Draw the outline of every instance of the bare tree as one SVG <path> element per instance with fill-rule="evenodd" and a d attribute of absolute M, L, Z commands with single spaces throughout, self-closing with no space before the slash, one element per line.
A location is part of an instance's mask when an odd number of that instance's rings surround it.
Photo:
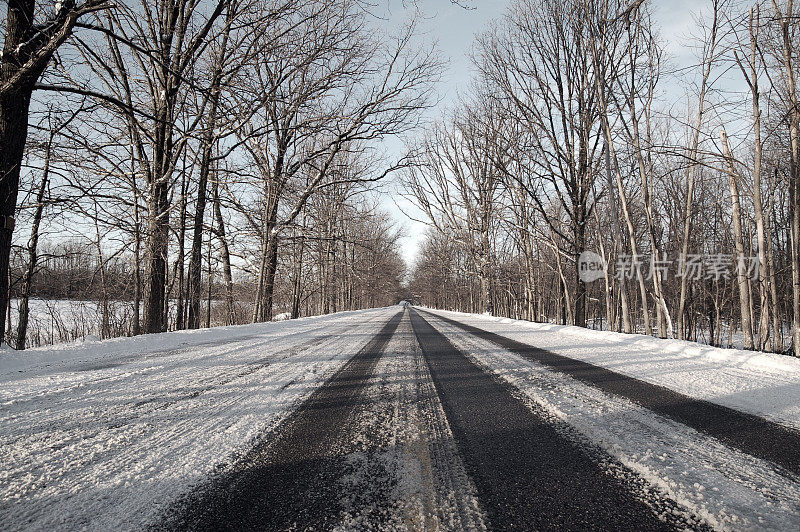
<path fill-rule="evenodd" d="M 713 0 L 710 28 L 704 41 L 700 65 L 702 70 L 699 90 L 695 123 L 691 131 L 691 140 L 686 152 L 687 165 L 685 207 L 683 218 L 683 229 L 681 255 L 684 261 L 688 257 L 691 237 L 696 169 L 698 165 L 698 155 L 701 131 L 704 122 L 706 107 L 706 100 L 710 87 L 710 75 L 715 62 L 719 43 L 719 28 L 722 4 L 720 0 Z M 685 323 L 685 317 L 689 276 L 682 272 L 680 290 L 680 299 L 678 313 L 678 336 L 686 340 L 687 334 Z"/>
<path fill-rule="evenodd" d="M 50 172 L 56 136 L 77 116 L 81 109 L 78 109 L 70 114 L 65 120 L 53 121 L 53 113 L 49 112 L 45 124 L 49 130 L 47 140 L 44 144 L 44 152 L 42 174 L 36 194 L 33 218 L 31 223 L 30 236 L 27 246 L 27 263 L 20 282 L 20 289 L 18 315 L 18 322 L 16 332 L 15 347 L 18 351 L 25 349 L 29 319 L 29 299 L 31 294 L 34 276 L 38 265 L 39 253 L 38 245 L 40 236 L 40 227 L 43 217 L 45 208 L 49 202 L 46 198 L 50 183 Z"/>
<path fill-rule="evenodd" d="M 8 300 L 8 273 L 21 166 L 28 132 L 28 118 L 31 98 L 37 82 L 44 72 L 56 52 L 69 38 L 81 17 L 109 6 L 107 0 L 86 0 L 79 5 L 73 0 L 57 3 L 58 9 L 46 12 L 33 0 L 9 0 L 6 15 L 6 22 L 2 57 L 0 61 L 0 310 L 0 323 L 5 323 Z"/>
<path fill-rule="evenodd" d="M 566 228 L 551 217 L 543 216 L 573 262 L 575 325 L 586 326 L 586 284 L 579 278 L 578 257 L 585 250 L 587 230 L 593 206 L 590 202 L 598 165 L 602 135 L 599 126 L 599 113 L 590 48 L 591 35 L 585 17 L 574 15 L 583 11 L 583 0 L 557 2 L 549 0 L 530 0 L 514 3 L 502 25 L 479 41 L 479 54 L 482 76 L 497 89 L 500 101 L 528 129 L 533 145 L 522 147 L 534 154 L 530 159 L 529 175 L 532 179 L 546 183 L 546 187 L 527 186 L 533 201 L 543 214 L 551 204 L 559 204 L 569 219 Z"/>
<path fill-rule="evenodd" d="M 737 282 L 739 291 L 740 313 L 744 338 L 744 347 L 749 350 L 754 348 L 749 285 L 747 277 L 745 246 L 743 234 L 740 195 L 739 191 L 738 176 L 730 150 L 726 132 L 722 128 L 720 135 L 723 153 L 728 169 L 730 191 L 731 195 L 732 211 L 737 265 Z"/>
<path fill-rule="evenodd" d="M 337 182 L 336 165 L 348 153 L 369 150 L 372 141 L 401 133 L 415 124 L 419 111 L 428 105 L 431 85 L 439 71 L 439 62 L 429 49 L 413 50 L 414 25 L 404 28 L 399 35 L 383 42 L 368 34 L 368 25 L 356 2 L 340 4 L 324 2 L 301 7 L 274 29 L 279 35 L 277 47 L 265 47 L 248 70 L 249 83 L 240 88 L 239 97 L 254 104 L 258 112 L 241 133 L 263 196 L 260 226 L 254 228 L 260 235 L 261 244 L 253 321 L 271 320 L 280 234 L 295 222 L 309 198 L 321 188 Z M 376 181 L 407 165 L 407 160 L 386 161 L 381 170 L 359 175 L 356 179 Z M 287 195 L 294 187 L 300 188 L 299 194 Z"/>
<path fill-rule="evenodd" d="M 414 151 L 420 154 L 416 164 L 403 179 L 407 197 L 425 213 L 428 223 L 444 234 L 453 235 L 475 264 L 473 273 L 480 282 L 478 305 L 473 310 L 483 313 L 492 310 L 491 282 L 494 265 L 490 243 L 495 225 L 494 220 L 500 213 L 499 195 L 503 174 L 501 167 L 507 164 L 508 150 L 505 146 L 497 112 L 484 106 L 474 105 L 463 110 L 450 121 L 440 124 Z"/>
<path fill-rule="evenodd" d="M 789 132 L 789 171 L 791 226 L 791 244 L 790 259 L 792 270 L 792 285 L 793 291 L 792 310 L 793 320 L 792 324 L 793 348 L 796 356 L 800 356 L 800 212 L 800 99 L 798 98 L 795 67 L 796 17 L 793 0 L 787 0 L 784 11 L 776 0 L 772 1 L 780 31 L 780 53 L 783 69 L 782 76 L 785 87 L 785 94 Z"/>

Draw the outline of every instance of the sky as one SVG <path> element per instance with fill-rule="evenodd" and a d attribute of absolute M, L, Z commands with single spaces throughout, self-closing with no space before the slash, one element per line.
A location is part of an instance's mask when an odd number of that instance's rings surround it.
<path fill-rule="evenodd" d="M 502 15 L 510 0 L 467 0 L 463 5 L 470 5 L 471 9 L 465 9 L 446 0 L 387 0 L 385 4 L 376 10 L 377 16 L 381 17 L 389 27 L 402 24 L 411 14 L 414 7 L 421 11 L 420 23 L 421 40 L 426 44 L 434 43 L 448 64 L 437 89 L 438 105 L 427 113 L 426 118 L 432 120 L 442 116 L 446 109 L 454 105 L 459 93 L 468 88 L 472 75 L 472 66 L 468 56 L 475 36 L 485 30 L 489 21 Z M 403 258 L 411 266 L 427 226 L 419 220 L 423 215 L 408 201 L 400 197 L 399 188 L 396 179 L 385 184 L 381 193 L 381 204 L 393 217 L 405 234 L 401 242 Z M 386 149 L 394 155 L 402 153 L 403 143 L 392 139 Z"/>
<path fill-rule="evenodd" d="M 446 70 L 437 88 L 439 105 L 427 113 L 427 119 L 436 119 L 457 102 L 458 94 L 468 90 L 473 71 L 469 55 L 476 35 L 486 30 L 491 21 L 502 16 L 507 7 L 513 0 L 463 0 L 462 4 L 471 7 L 467 10 L 454 4 L 449 0 L 386 0 L 375 8 L 375 14 L 389 30 L 403 23 L 416 8 L 421 12 L 421 44 L 435 43 L 442 55 L 448 62 Z M 707 7 L 709 0 L 662 0 L 654 3 L 654 16 L 674 66 L 691 64 L 693 57 L 692 49 L 685 44 L 694 24 L 694 14 Z M 425 224 L 414 219 L 421 219 L 422 215 L 411 203 L 401 197 L 396 177 L 381 189 L 381 203 L 384 209 L 390 213 L 404 233 L 401 243 L 403 257 L 410 266 L 413 262 L 425 231 Z M 393 155 L 401 155 L 403 150 L 403 143 L 395 139 L 387 142 L 386 150 Z"/>

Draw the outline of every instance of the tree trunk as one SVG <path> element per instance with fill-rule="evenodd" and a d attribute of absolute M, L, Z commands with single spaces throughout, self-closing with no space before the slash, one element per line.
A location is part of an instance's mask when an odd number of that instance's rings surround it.
<path fill-rule="evenodd" d="M 134 182 L 134 258 L 135 264 L 133 265 L 134 273 L 134 300 L 132 334 L 137 337 L 141 332 L 141 306 L 142 294 L 141 271 L 141 224 L 139 204 L 139 198 L 136 185 Z"/>
<path fill-rule="evenodd" d="M 291 318 L 296 319 L 300 317 L 300 309 L 302 297 L 302 285 L 301 280 L 304 256 L 305 240 L 305 214 L 302 219 L 299 238 L 295 242 L 296 247 L 294 261 L 292 304 Z"/>
<path fill-rule="evenodd" d="M 617 211 L 617 196 L 613 192 L 615 188 L 614 184 L 610 150 L 609 145 L 608 136 L 604 134 L 605 146 L 605 152 L 606 176 L 611 206 L 611 216 L 612 236 L 615 248 L 615 255 L 618 259 L 622 253 L 622 240 Z M 624 332 L 628 334 L 634 332 L 630 318 L 626 283 L 623 275 L 620 281 L 620 299 L 623 328 Z M 607 298 L 611 295 L 607 292 Z"/>
<path fill-rule="evenodd" d="M 148 189 L 148 228 L 146 244 L 147 263 L 145 293 L 145 333 L 156 333 L 166 331 L 167 325 L 165 317 L 167 312 L 166 292 L 170 218 L 170 200 L 169 193 L 172 170 L 173 145 L 173 115 L 175 94 L 171 94 L 172 88 L 165 85 L 174 75 L 169 70 L 169 64 L 165 62 L 162 67 L 160 93 L 156 102 L 156 123 L 153 142 L 153 173 Z M 162 56 L 167 59 L 171 51 L 171 35 L 162 43 Z"/>
<path fill-rule="evenodd" d="M 741 207 L 739 195 L 736 171 L 728 143 L 726 132 L 722 128 L 720 135 L 724 156 L 728 167 L 729 185 L 731 194 L 734 235 L 737 259 L 737 281 L 739 293 L 740 308 L 744 345 L 745 349 L 753 350 L 754 346 L 752 324 L 752 318 L 750 310 L 750 294 L 748 286 L 745 249 L 742 230 Z"/>
<path fill-rule="evenodd" d="M 279 199 L 274 191 L 275 187 L 271 181 L 266 181 L 264 190 L 266 205 L 263 234 L 263 239 L 261 245 L 261 254 L 256 296 L 252 319 L 252 323 L 270 321 L 272 312 L 272 294 L 274 285 L 275 267 L 277 263 L 277 253 L 278 233 L 277 220 Z"/>
<path fill-rule="evenodd" d="M 619 194 L 622 210 L 626 224 L 631 250 L 631 258 L 634 266 L 640 293 L 643 321 L 646 335 L 651 336 L 652 332 L 649 313 L 649 308 L 645 283 L 640 267 L 641 266 L 636 239 L 635 230 L 628 206 L 628 202 L 615 152 L 610 137 L 610 131 L 606 121 L 607 135 L 609 138 L 607 146 L 611 154 L 611 158 L 613 162 L 616 179 L 617 190 Z"/>
<path fill-rule="evenodd" d="M 110 337 L 109 307 L 109 298 L 105 265 L 102 250 L 100 230 L 98 220 L 98 215 L 96 210 L 95 215 L 96 249 L 101 283 L 101 327 L 100 338 L 105 339 Z"/>
<path fill-rule="evenodd" d="M 790 176 L 791 248 L 790 255 L 791 259 L 793 295 L 792 306 L 793 319 L 792 326 L 793 348 L 795 356 L 800 356 L 800 111 L 794 69 L 794 52 L 792 39 L 790 31 L 791 18 L 793 14 L 793 1 L 789 0 L 785 16 L 779 13 L 783 45 L 784 74 L 788 92 L 790 143 Z"/>
<path fill-rule="evenodd" d="M 180 8 L 176 6 L 176 12 L 169 12 L 168 6 L 164 5 L 159 15 L 164 17 L 159 23 L 161 34 L 157 47 L 159 62 L 155 88 L 158 92 L 155 96 L 154 106 L 155 124 L 153 128 L 153 142 L 152 170 L 148 190 L 148 229 L 146 245 L 147 266 L 145 292 L 145 333 L 165 332 L 167 327 L 168 302 L 166 298 L 170 221 L 170 189 L 176 154 L 174 139 L 175 116 L 178 88 L 182 81 L 172 67 L 181 51 L 173 49 L 173 40 L 177 38 L 179 43 L 185 34 L 186 26 L 178 26 Z"/>
<path fill-rule="evenodd" d="M 45 205 L 44 198 L 49 180 L 50 160 L 54 134 L 51 133 L 47 146 L 44 163 L 42 180 L 37 193 L 37 201 L 27 250 L 28 254 L 28 263 L 22 279 L 18 315 L 18 322 L 16 338 L 16 350 L 25 350 L 27 330 L 29 319 L 29 299 L 38 259 L 38 251 L 39 229 Z"/>
<path fill-rule="evenodd" d="M 180 215 L 180 221 L 178 233 L 178 254 L 176 264 L 178 271 L 178 299 L 176 313 L 176 330 L 183 330 L 186 324 L 185 313 L 185 302 L 184 298 L 185 290 L 185 274 L 184 270 L 185 262 L 185 243 L 187 212 L 187 197 L 188 193 L 186 155 L 184 152 L 183 162 L 184 160 L 181 184 Z"/>
<path fill-rule="evenodd" d="M 5 330 L 6 315 L 9 304 L 9 267 L 21 167 L 27 137 L 30 101 L 34 85 L 41 72 L 37 71 L 33 75 L 0 96 L 0 322 Z M 24 55 L 20 58 L 17 49 L 31 37 L 35 4 L 34 0 L 9 0 L 6 12 L 6 29 L 4 46 L 0 69 L 0 84 L 8 84 L 14 76 L 18 74 L 26 59 Z"/>
<path fill-rule="evenodd" d="M 166 178 L 162 177 L 151 184 L 148 202 L 148 232 L 146 246 L 147 263 L 145 293 L 145 306 L 144 327 L 146 333 L 157 333 L 166 331 L 166 324 L 164 319 L 166 306 L 165 294 L 167 275 L 167 258 L 169 235 L 169 209 L 168 184 Z"/>
<path fill-rule="evenodd" d="M 772 201 L 770 201 L 765 211 L 764 222 L 764 229 L 766 237 L 766 258 L 767 270 L 766 275 L 769 282 L 769 289 L 772 314 L 772 335 L 771 350 L 774 352 L 781 352 L 783 348 L 783 342 L 781 322 L 781 313 L 780 300 L 777 293 L 776 277 L 775 272 L 776 271 L 771 234 L 772 221 L 770 220 L 770 216 L 772 209 Z"/>
<path fill-rule="evenodd" d="M 266 249 L 266 259 L 264 263 L 264 267 L 262 301 L 260 312 L 259 321 L 264 322 L 270 321 L 273 316 L 273 304 L 275 280 L 277 267 L 278 237 L 277 233 L 270 231 L 268 238 Z"/>
<path fill-rule="evenodd" d="M 208 241 L 207 262 L 208 266 L 207 275 L 207 302 L 205 326 L 207 328 L 211 327 L 212 296 L 213 280 L 213 270 L 212 266 L 213 252 L 212 241 L 210 237 Z"/>
<path fill-rule="evenodd" d="M 585 247 L 586 230 L 585 217 L 585 204 L 580 206 L 578 220 L 582 221 L 575 224 L 574 240 L 576 248 L 573 254 L 574 266 L 574 279 L 576 284 L 575 291 L 575 299 L 574 316 L 573 325 L 586 328 L 587 323 L 587 285 L 581 280 L 580 275 L 579 258 Z"/>
<path fill-rule="evenodd" d="M 192 329 L 200 328 L 200 304 L 201 296 L 202 249 L 204 229 L 204 219 L 206 203 L 211 148 L 209 139 L 204 139 L 204 145 L 198 185 L 198 194 L 193 226 L 193 234 L 188 273 L 187 292 L 187 301 L 188 313 L 187 328 Z"/>
<path fill-rule="evenodd" d="M 749 77 L 747 72 L 743 70 L 751 92 L 754 135 L 753 188 L 754 211 L 756 222 L 759 272 L 758 273 L 758 282 L 760 301 L 760 318 L 758 330 L 758 349 L 766 351 L 770 336 L 770 315 L 776 313 L 777 307 L 770 311 L 769 286 L 774 283 L 767 257 L 767 241 L 769 237 L 765 220 L 762 193 L 762 171 L 763 147 L 761 137 L 761 118 L 757 63 L 758 59 L 758 30 L 760 23 L 760 11 L 751 9 L 750 16 L 750 36 L 751 46 L 749 63 L 750 69 Z"/>
<path fill-rule="evenodd" d="M 485 241 L 481 245 L 481 250 L 479 253 L 479 270 L 480 298 L 479 296 L 480 313 L 489 313 L 494 314 L 494 310 L 492 304 L 491 275 L 491 267 L 490 262 L 486 248 L 488 248 L 488 235 L 485 235 Z"/>
<path fill-rule="evenodd" d="M 232 325 L 236 323 L 235 306 L 233 292 L 233 284 L 230 252 L 226 236 L 225 225 L 221 209 L 221 203 L 219 195 L 219 176 L 212 180 L 212 195 L 216 222 L 215 227 L 215 233 L 220 243 L 221 257 L 223 264 L 223 273 L 226 291 L 227 321 L 227 325 Z"/>

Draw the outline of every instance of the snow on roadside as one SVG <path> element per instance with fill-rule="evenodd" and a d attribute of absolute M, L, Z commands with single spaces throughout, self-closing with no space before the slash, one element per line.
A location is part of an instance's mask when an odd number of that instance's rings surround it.
<path fill-rule="evenodd" d="M 216 327 L 207 329 L 187 330 L 127 337 L 122 337 L 100 341 L 92 337 L 72 343 L 38 347 L 20 351 L 5 349 L 0 352 L 0 383 L 10 380 L 18 380 L 23 374 L 66 371 L 71 367 L 86 364 L 113 364 L 130 360 L 139 355 L 169 351 L 217 342 L 240 340 L 245 336 L 255 338 L 260 335 L 280 336 L 284 332 L 296 333 L 302 330 L 316 327 L 328 320 L 341 318 L 358 314 L 359 310 L 331 315 L 310 317 L 276 323 L 269 323 Z"/>
<path fill-rule="evenodd" d="M 301 320 L 129 338 L 0 356 L 0 524 L 8 529 L 139 529 L 148 524 L 166 504 L 249 447 L 253 439 L 276 424 L 368 342 L 398 309 L 394 307 Z"/>
<path fill-rule="evenodd" d="M 563 374 L 548 369 L 439 320 L 432 320 L 433 324 L 459 348 L 481 366 L 518 390 L 518 395 L 523 401 L 540 407 L 576 431 L 586 445 L 599 447 L 660 492 L 687 510 L 684 517 L 697 516 L 717 530 L 800 530 L 800 478 L 780 473 L 769 463 L 732 449 L 681 424 L 657 415 L 625 399 L 612 396 Z"/>
<path fill-rule="evenodd" d="M 800 430 L 800 359 L 782 355 L 732 349 L 717 348 L 686 341 L 657 339 L 653 337 L 592 330 L 576 327 L 533 323 L 519 320 L 435 310 L 430 309 L 435 314 L 439 314 L 557 354 L 588 362 L 650 383 L 666 387 L 686 395 L 764 417 L 781 424 Z"/>

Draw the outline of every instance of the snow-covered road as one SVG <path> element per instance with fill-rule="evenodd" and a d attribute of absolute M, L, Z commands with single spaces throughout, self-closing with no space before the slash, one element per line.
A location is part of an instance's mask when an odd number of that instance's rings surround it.
<path fill-rule="evenodd" d="M 277 424 L 361 348 L 396 310 L 387 309 L 288 322 L 188 333 L 158 335 L 154 338 L 117 340 L 63 350 L 66 361 L 53 360 L 48 366 L 42 351 L 32 351 L 27 367 L 24 360 L 0 360 L 0 528 L 63 529 L 138 529 L 151 522 L 163 506 L 250 448 L 255 440 Z"/>
<path fill-rule="evenodd" d="M 708 435 L 722 432 L 681 422 L 642 403 L 498 345 L 493 334 L 604 368 L 639 386 L 659 385 L 686 396 L 771 420 L 766 425 L 800 444 L 800 365 L 794 359 L 528 323 L 478 316 L 393 307 L 285 322 L 158 335 L 0 355 L 0 529 L 83 529 L 202 528 L 281 529 L 290 528 L 469 530 L 510 526 L 528 527 L 673 529 L 686 528 L 800 530 L 800 479 L 791 457 L 776 461 L 736 439 L 750 425 L 730 428 L 732 440 Z M 468 331 L 459 323 L 487 331 L 488 336 Z"/>
<path fill-rule="evenodd" d="M 567 437 L 582 442 L 586 448 L 598 448 L 637 476 L 645 483 L 678 504 L 675 510 L 697 518 L 716 529 L 739 530 L 796 530 L 800 524 L 800 478 L 773 464 L 732 448 L 685 425 L 660 415 L 623 397 L 612 395 L 497 346 L 444 321 L 437 321 L 436 325 L 458 349 L 474 360 L 486 371 L 512 386 L 524 402 L 551 415 Z M 530 332 L 505 324 L 498 328 L 496 320 L 459 315 L 460 320 L 490 330 L 499 330 L 513 337 L 530 336 Z M 563 345 L 563 338 L 539 338 L 540 343 Z M 655 363 L 648 357 L 653 353 L 641 353 L 643 365 L 647 367 Z M 644 371 L 629 362 L 627 368 L 632 373 Z M 732 370 L 723 364 L 718 369 L 718 373 Z M 601 354 L 595 352 L 586 357 L 598 358 Z M 438 313 L 451 318 L 457 316 L 452 313 Z M 717 374 L 715 381 L 721 383 L 725 379 Z M 705 367 L 706 374 L 714 374 L 711 368 Z M 607 344 L 606 349 L 613 349 L 615 344 Z"/>

